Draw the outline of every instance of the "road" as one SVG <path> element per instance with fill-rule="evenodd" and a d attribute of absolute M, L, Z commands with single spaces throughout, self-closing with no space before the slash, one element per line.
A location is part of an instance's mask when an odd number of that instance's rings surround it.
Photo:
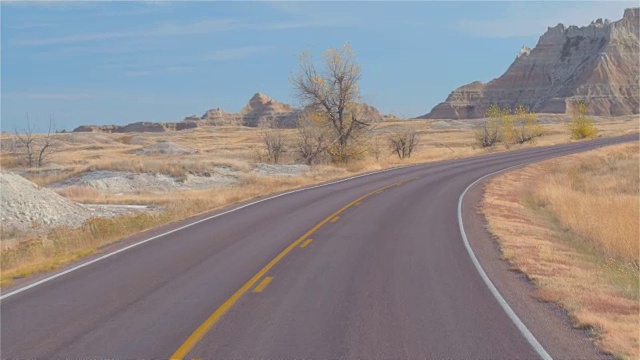
<path fill-rule="evenodd" d="M 3 290 L 1 305 L 1 358 L 257 358 L 540 358 L 541 354 L 523 334 L 487 286 L 471 259 L 460 232 L 457 209 L 460 194 L 478 178 L 510 167 L 625 141 L 638 141 L 637 135 L 550 147 L 543 147 L 395 169 L 280 196 L 210 218 L 201 217 L 199 222 L 125 250 L 22 291 L 24 287 L 45 275 Z M 532 304 L 532 310 L 516 314 L 547 354 L 560 358 L 600 356 L 583 334 L 562 324 L 561 316 Z M 508 303 L 511 298 L 508 281 L 496 274 L 492 279 Z M 141 240 L 136 238 L 104 250 L 103 255 Z M 474 216 L 472 208 L 463 207 L 464 216 Z M 476 232 L 469 230 L 466 235 L 472 239 Z"/>

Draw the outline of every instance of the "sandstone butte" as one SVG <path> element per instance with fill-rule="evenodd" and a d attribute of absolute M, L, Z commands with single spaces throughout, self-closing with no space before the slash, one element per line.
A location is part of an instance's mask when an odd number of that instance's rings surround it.
<path fill-rule="evenodd" d="M 513 109 L 517 105 L 527 106 L 531 111 L 539 113 L 571 113 L 579 102 L 587 103 L 589 114 L 601 116 L 619 116 L 639 113 L 640 93 L 639 8 L 625 9 L 623 19 L 613 22 L 599 19 L 584 27 L 558 25 L 550 28 L 539 39 L 537 45 L 532 49 L 524 46 L 503 75 L 485 84 L 478 81 L 460 87 L 452 92 L 445 101 L 437 105 L 427 114 L 418 118 L 437 119 L 470 119 L 483 117 L 486 109 L 492 104 Z"/>
<path fill-rule="evenodd" d="M 274 126 L 289 128 L 294 127 L 298 118 L 302 115 L 303 109 L 295 108 L 288 104 L 278 102 L 261 93 L 256 93 L 238 113 L 227 112 L 219 108 L 207 110 L 201 117 L 195 115 L 189 116 L 178 122 L 168 123 L 146 122 L 138 122 L 123 126 L 115 125 L 84 125 L 76 128 L 73 132 L 104 132 L 113 133 L 136 132 L 155 132 L 176 131 L 193 128 L 203 125 L 212 125 L 217 126 L 228 125 L 257 127 Z M 358 105 L 359 116 L 373 122 L 381 121 L 383 117 L 375 107 L 363 103 Z"/>

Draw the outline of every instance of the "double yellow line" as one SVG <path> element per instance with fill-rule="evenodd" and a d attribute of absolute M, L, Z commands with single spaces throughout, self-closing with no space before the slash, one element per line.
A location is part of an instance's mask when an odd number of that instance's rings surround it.
<path fill-rule="evenodd" d="M 385 190 L 394 186 L 399 186 L 409 181 L 417 179 L 418 175 L 383 187 L 366 194 L 349 203 L 324 219 L 287 247 L 275 257 L 240 288 L 219 307 L 196 329 L 176 351 L 171 357 L 171 359 L 183 359 L 187 354 L 234 304 L 250 289 L 273 267 L 292 250 L 321 227 L 349 208 L 359 203 L 366 198 L 372 195 L 377 194 Z"/>

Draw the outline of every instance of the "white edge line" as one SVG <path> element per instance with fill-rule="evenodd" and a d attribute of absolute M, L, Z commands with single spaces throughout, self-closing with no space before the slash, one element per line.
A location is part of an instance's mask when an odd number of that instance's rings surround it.
<path fill-rule="evenodd" d="M 182 230 L 189 227 L 239 210 L 259 203 L 277 198 L 291 194 L 331 185 L 351 180 L 358 178 L 372 175 L 401 169 L 416 166 L 425 165 L 423 164 L 414 164 L 410 165 L 380 170 L 347 178 L 342 179 L 327 183 L 312 186 L 294 190 L 255 201 L 199 220 L 169 231 L 138 242 L 73 267 L 61 272 L 45 278 L 0 296 L 0 301 L 32 288 L 48 282 L 52 280 L 100 261 L 135 247 L 159 238 Z"/>
<path fill-rule="evenodd" d="M 512 309 L 504 298 L 497 289 L 481 266 L 471 247 L 465 232 L 462 219 L 462 205 L 463 199 L 467 192 L 475 185 L 484 179 L 493 175 L 530 164 L 531 163 L 525 163 L 506 168 L 483 176 L 479 178 L 469 185 L 462 193 L 459 198 L 457 212 L 459 226 L 465 247 L 474 265 L 484 282 L 507 315 L 517 327 L 521 333 L 541 358 L 547 360 L 553 359 Z"/>

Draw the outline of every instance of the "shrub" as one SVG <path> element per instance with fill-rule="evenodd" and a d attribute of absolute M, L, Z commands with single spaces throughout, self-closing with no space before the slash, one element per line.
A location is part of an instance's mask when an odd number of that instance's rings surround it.
<path fill-rule="evenodd" d="M 588 138 L 593 138 L 597 137 L 598 131 L 595 125 L 594 121 L 587 113 L 587 105 L 581 102 L 579 102 L 577 109 L 573 113 L 572 118 L 567 125 L 570 135 L 571 139 L 576 139 L 576 140 Z"/>

